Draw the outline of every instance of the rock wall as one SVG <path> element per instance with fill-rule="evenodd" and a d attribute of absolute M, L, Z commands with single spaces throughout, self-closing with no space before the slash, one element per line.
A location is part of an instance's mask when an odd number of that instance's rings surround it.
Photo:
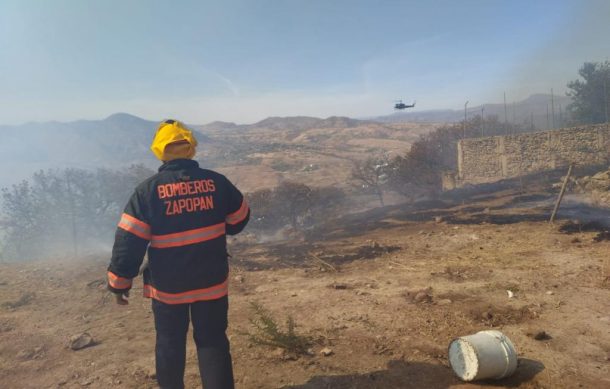
<path fill-rule="evenodd" d="M 610 125 L 599 125 L 568 128 L 550 131 L 506 136 L 500 136 L 462 140 L 458 142 L 458 168 L 456 183 L 458 187 L 468 184 L 488 183 L 532 173 L 559 168 L 574 163 L 582 165 L 593 165 L 607 163 L 610 157 Z"/>

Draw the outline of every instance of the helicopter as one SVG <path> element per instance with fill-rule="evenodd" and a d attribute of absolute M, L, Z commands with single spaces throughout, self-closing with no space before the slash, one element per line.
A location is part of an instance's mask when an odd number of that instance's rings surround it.
<path fill-rule="evenodd" d="M 402 110 L 407 108 L 411 108 L 415 107 L 416 102 L 414 100 L 413 104 L 410 105 L 406 104 L 403 103 L 402 100 L 398 100 L 395 105 L 394 108 L 398 110 Z"/>

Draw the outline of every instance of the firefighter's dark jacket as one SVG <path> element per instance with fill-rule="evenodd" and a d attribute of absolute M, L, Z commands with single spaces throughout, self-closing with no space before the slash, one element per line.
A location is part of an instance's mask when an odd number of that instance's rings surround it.
<path fill-rule="evenodd" d="M 218 299 L 226 295 L 228 290 L 228 256 L 226 248 L 226 234 L 233 235 L 243 230 L 249 219 L 250 211 L 242 194 L 226 177 L 213 171 L 201 169 L 196 161 L 185 159 L 177 159 L 165 163 L 159 168 L 159 172 L 139 185 L 126 206 L 117 228 L 111 261 L 108 271 L 108 288 L 114 293 L 127 292 L 131 287 L 133 278 L 137 276 L 145 254 L 148 247 L 148 266 L 144 271 L 144 296 L 170 304 L 190 303 L 197 301 Z"/>

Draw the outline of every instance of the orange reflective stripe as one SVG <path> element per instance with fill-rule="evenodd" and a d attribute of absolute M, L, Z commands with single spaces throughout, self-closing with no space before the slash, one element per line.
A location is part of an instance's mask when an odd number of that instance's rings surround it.
<path fill-rule="evenodd" d="M 119 222 L 117 226 L 143 239 L 150 240 L 151 230 L 150 225 L 147 224 L 128 214 L 123 213 Z"/>
<path fill-rule="evenodd" d="M 123 289 L 130 288 L 132 285 L 132 279 L 131 279 L 120 277 L 109 271 L 108 272 L 108 282 L 110 286 L 116 289 Z"/>
<path fill-rule="evenodd" d="M 225 223 L 220 223 L 215 225 L 181 232 L 163 235 L 151 235 L 151 247 L 158 248 L 163 248 L 176 247 L 199 243 L 217 238 L 225 234 Z"/>
<path fill-rule="evenodd" d="M 249 208 L 245 198 L 244 198 L 240 207 L 237 211 L 228 215 L 227 216 L 225 221 L 228 224 L 234 225 L 244 220 L 248 214 Z"/>
<path fill-rule="evenodd" d="M 180 304 L 191 303 L 201 301 L 214 300 L 226 296 L 228 293 L 228 279 L 222 283 L 208 288 L 200 289 L 179 293 L 168 293 L 160 291 L 149 285 L 144 285 L 144 297 L 153 298 L 167 304 Z"/>

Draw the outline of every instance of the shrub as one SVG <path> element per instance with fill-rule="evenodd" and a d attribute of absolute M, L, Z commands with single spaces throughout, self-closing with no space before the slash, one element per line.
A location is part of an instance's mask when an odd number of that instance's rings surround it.
<path fill-rule="evenodd" d="M 249 320 L 254 329 L 254 333 L 245 333 L 251 342 L 255 344 L 274 347 L 281 348 L 291 353 L 300 354 L 306 354 L 312 342 L 310 337 L 299 335 L 296 332 L 296 323 L 292 317 L 288 316 L 286 323 L 286 331 L 282 330 L 273 316 L 259 303 L 254 302 L 250 304 L 255 316 Z"/>

